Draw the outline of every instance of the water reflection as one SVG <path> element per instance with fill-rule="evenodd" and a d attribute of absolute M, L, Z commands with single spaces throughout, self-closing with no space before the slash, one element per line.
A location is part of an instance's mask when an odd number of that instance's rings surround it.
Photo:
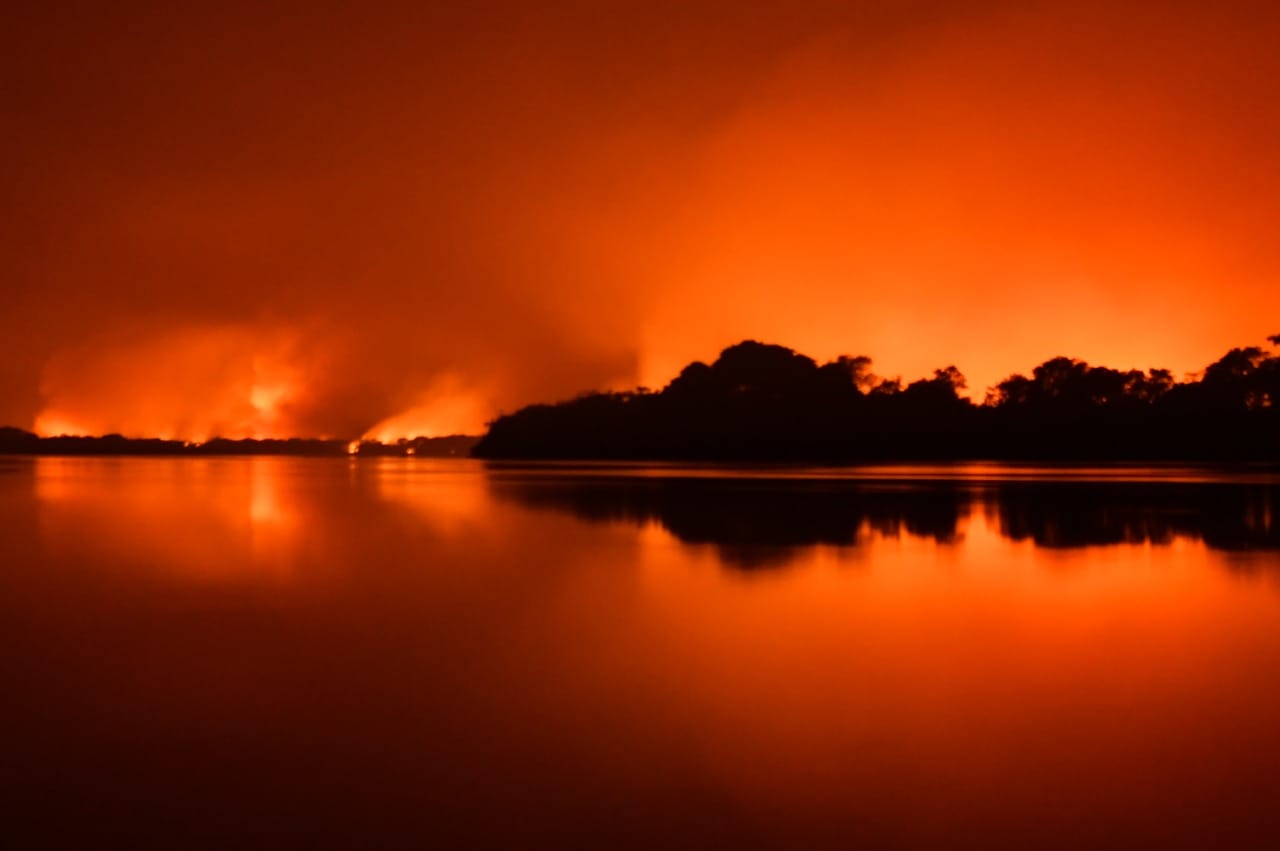
<path fill-rule="evenodd" d="M 950 544 L 957 539 L 959 522 L 971 509 L 969 494 L 949 484 L 928 488 L 870 488 L 823 481 L 686 478 L 508 475 L 497 473 L 488 478 L 494 497 L 530 507 L 565 511 L 587 522 L 626 521 L 640 526 L 656 521 L 681 541 L 692 544 L 713 544 L 726 565 L 747 569 L 785 565 L 809 547 L 820 545 L 850 547 L 877 538 L 917 537 Z"/>
<path fill-rule="evenodd" d="M 1105 483 L 1070 480 L 1031 482 L 1018 478 L 1008 481 L 835 480 L 831 479 L 733 478 L 582 475 L 549 476 L 497 469 L 488 478 L 494 497 L 533 508 L 563 511 L 588 522 L 623 521 L 639 525 L 656 522 L 685 544 L 715 544 L 724 563 L 741 568 L 781 566 L 804 556 L 806 549 L 823 544 L 849 548 L 880 539 L 923 538 L 942 544 L 956 544 L 974 515 L 1009 541 L 1029 541 L 1046 549 L 1148 544 L 1163 546 L 1182 538 L 1221 551 L 1280 551 L 1280 524 L 1274 522 L 1278 485 L 1267 483 L 1190 482 L 1181 477 L 1174 482 L 1110 481 Z"/>
<path fill-rule="evenodd" d="M 314 535 L 319 529 L 307 529 L 304 522 L 309 500 L 300 499 L 298 472 L 264 457 L 229 462 L 218 459 L 193 459 L 179 465 L 167 459 L 75 458 L 41 458 L 30 470 L 42 547 L 46 555 L 81 559 L 100 566 L 123 563 L 169 571 L 178 566 L 185 575 L 217 579 L 239 574 L 285 576 L 292 567 L 303 535 Z"/>
<path fill-rule="evenodd" d="M 844 473 L 653 468 L 519 469 L 463 462 L 231 459 L 0 459 L 0 682 L 0 728 L 10 732 L 1 779 L 10 845 L 37 848 L 713 848 L 1263 848 L 1280 830 L 1275 719 L 1280 712 L 1280 598 L 1270 570 L 1254 578 L 1223 565 L 1277 566 L 1274 484 L 1265 478 L 1132 469 L 1038 475 L 986 467 Z"/>
<path fill-rule="evenodd" d="M 1135 544 L 1169 545 L 1179 538 L 1203 542 L 1209 549 L 1231 551 L 1272 551 L 1280 549 L 1280 525 L 1273 522 L 1273 506 L 1277 505 L 1277 486 L 1261 484 L 1181 484 L 1070 485 L 1029 487 L 1003 486 L 983 496 L 989 509 L 995 513 L 1002 533 L 1014 540 L 1032 540 L 1037 546 L 1053 548 Z"/>

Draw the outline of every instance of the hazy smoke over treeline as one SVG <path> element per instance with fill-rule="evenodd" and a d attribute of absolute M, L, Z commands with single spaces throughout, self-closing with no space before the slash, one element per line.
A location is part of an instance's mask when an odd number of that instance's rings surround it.
<path fill-rule="evenodd" d="M 1269 225 L 1280 211 L 1272 97 L 1279 74 L 1277 12 L 1264 4 L 1044 4 L 877 3 L 506 5 L 448 9 L 435 4 L 219 4 L 206 10 L 147 4 L 34 7 L 1 13 L 0 68 L 8 82 L 0 165 L 7 201 L 1 209 L 0 422 L 49 430 L 117 431 L 182 437 L 473 430 L 498 411 L 591 388 L 665 383 L 682 364 L 746 336 L 786 340 L 819 357 L 864 351 L 886 372 L 917 378 L 944 360 L 957 362 L 977 390 L 1058 352 L 1118 366 L 1197 368 L 1233 343 L 1272 332 L 1280 302 Z"/>

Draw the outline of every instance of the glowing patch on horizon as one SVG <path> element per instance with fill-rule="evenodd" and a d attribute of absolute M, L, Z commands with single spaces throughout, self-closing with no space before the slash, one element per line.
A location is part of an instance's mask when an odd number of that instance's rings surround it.
<path fill-rule="evenodd" d="M 127 437 L 157 438 L 204 444 L 212 437 L 265 439 L 298 436 L 297 405 L 309 385 L 297 348 L 297 334 L 288 328 L 235 324 L 190 326 L 147 337 L 111 336 L 59 351 L 46 363 L 42 385 L 46 406 L 35 419 L 35 431 L 43 436 L 123 434 Z"/>
<path fill-rule="evenodd" d="M 82 426 L 63 418 L 56 412 L 42 412 L 36 419 L 33 426 L 33 432 L 42 437 L 79 436 L 90 436 L 92 432 Z"/>
<path fill-rule="evenodd" d="M 457 375 L 449 374 L 440 378 L 408 409 L 382 421 L 367 431 L 361 438 L 390 444 L 402 438 L 435 437 L 457 434 L 477 434 L 483 431 L 486 423 L 495 415 L 491 403 L 476 389 L 465 386 Z"/>

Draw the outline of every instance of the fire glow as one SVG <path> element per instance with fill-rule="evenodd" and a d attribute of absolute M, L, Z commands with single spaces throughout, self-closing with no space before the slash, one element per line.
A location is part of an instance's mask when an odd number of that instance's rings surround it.
<path fill-rule="evenodd" d="M 259 439 L 288 436 L 300 425 L 293 414 L 307 378 L 297 364 L 290 362 L 288 344 L 282 337 L 256 329 L 214 326 L 190 328 L 139 340 L 103 342 L 60 351 L 46 367 L 42 390 L 47 404 L 35 420 L 35 432 L 43 436 L 104 434 L 116 433 L 131 437 L 155 437 L 201 443 L 215 437 Z"/>
<path fill-rule="evenodd" d="M 121 434 L 127 437 L 156 437 L 200 444 L 216 437 L 231 439 L 285 439 L 293 437 L 348 438 L 352 436 L 389 443 L 405 438 L 480 432 L 493 413 L 485 397 L 454 373 L 435 379 L 404 408 L 369 428 L 370 413 L 355 412 L 351 420 L 367 417 L 364 426 L 317 430 L 313 422 L 317 406 L 337 404 L 326 400 L 334 359 L 324 350 L 325 338 L 317 333 L 309 336 L 296 330 L 253 326 L 196 326 L 140 339 L 97 342 L 57 353 L 46 368 L 44 382 L 46 404 L 35 420 L 35 432 L 43 437 Z"/>
<path fill-rule="evenodd" d="M 261 27 L 162 26 L 126 9 L 85 24 L 86 39 L 51 39 L 61 13 L 35 7 L 5 34 L 41 49 L 0 52 L 23 96 L 5 172 L 6 296 L 0 307 L 0 423 L 53 433 L 143 436 L 379 438 L 480 431 L 494 414 L 595 389 L 662 385 L 683 365 L 745 338 L 781 342 L 820 359 L 867 354 L 880 374 L 912 379 L 954 362 L 976 392 L 1058 354 L 1122 368 L 1196 370 L 1239 342 L 1271 334 L 1280 299 L 1270 223 L 1280 217 L 1273 120 L 1279 19 L 1265 3 L 1123 4 L 1054 0 L 1033 4 L 851 4 L 751 4 L 739 15 L 607 14 L 548 7 L 535 39 L 522 26 L 492 27 L 493 11 L 458 7 L 440 21 L 379 9 L 353 30 L 299 15 L 285 39 Z"/>

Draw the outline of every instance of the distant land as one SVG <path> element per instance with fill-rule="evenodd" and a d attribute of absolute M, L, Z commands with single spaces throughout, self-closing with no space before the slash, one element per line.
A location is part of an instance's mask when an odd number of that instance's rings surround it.
<path fill-rule="evenodd" d="M 533 405 L 495 419 L 472 453 L 489 459 L 623 459 L 856 463 L 860 461 L 975 459 L 1042 460 L 1187 460 L 1280 461 L 1280 356 L 1257 345 L 1232 349 L 1201 372 L 1178 381 L 1168 369 L 1118 370 L 1060 356 L 1036 366 L 1031 375 L 1014 374 L 989 390 L 980 403 L 964 397 L 965 378 L 953 365 L 936 370 L 933 376 L 906 384 L 872 374 L 870 358 L 843 356 L 822 365 L 790 348 L 748 340 L 726 348 L 712 364 L 693 362 L 661 391 L 599 392 L 555 404 Z M 1280 334 L 1268 340 L 1280 347 Z"/>
<path fill-rule="evenodd" d="M 292 456 L 389 456 L 466 457 L 479 438 L 475 436 L 459 435 L 406 439 L 393 443 L 312 439 L 230 439 L 218 438 L 198 443 L 173 440 L 128 438 L 117 434 L 95 437 L 71 436 L 41 437 L 27 431 L 10 427 L 0 427 L 0 454 L 35 455 L 202 456 L 259 455 Z"/>
<path fill-rule="evenodd" d="M 1200 372 L 1178 380 L 1167 369 L 1118 370 L 1067 357 L 1052 357 L 1026 375 L 1014 374 L 987 391 L 980 403 L 965 397 L 966 378 L 952 365 L 911 383 L 875 375 L 866 356 L 843 356 L 822 364 L 787 347 L 747 340 L 724 349 L 713 363 L 693 362 L 661 391 L 591 392 L 559 403 L 531 405 L 493 420 L 485 435 L 403 439 L 395 443 L 310 439 L 215 439 L 199 443 L 108 435 L 100 437 L 41 437 L 17 428 L 0 428 L 0 454 L 217 456 L 234 455 L 475 457 L 517 460 L 655 460 L 850 463 L 896 460 L 1179 460 L 1280 462 L 1280 336 L 1269 337 L 1270 349 L 1257 346 L 1234 348 Z"/>

